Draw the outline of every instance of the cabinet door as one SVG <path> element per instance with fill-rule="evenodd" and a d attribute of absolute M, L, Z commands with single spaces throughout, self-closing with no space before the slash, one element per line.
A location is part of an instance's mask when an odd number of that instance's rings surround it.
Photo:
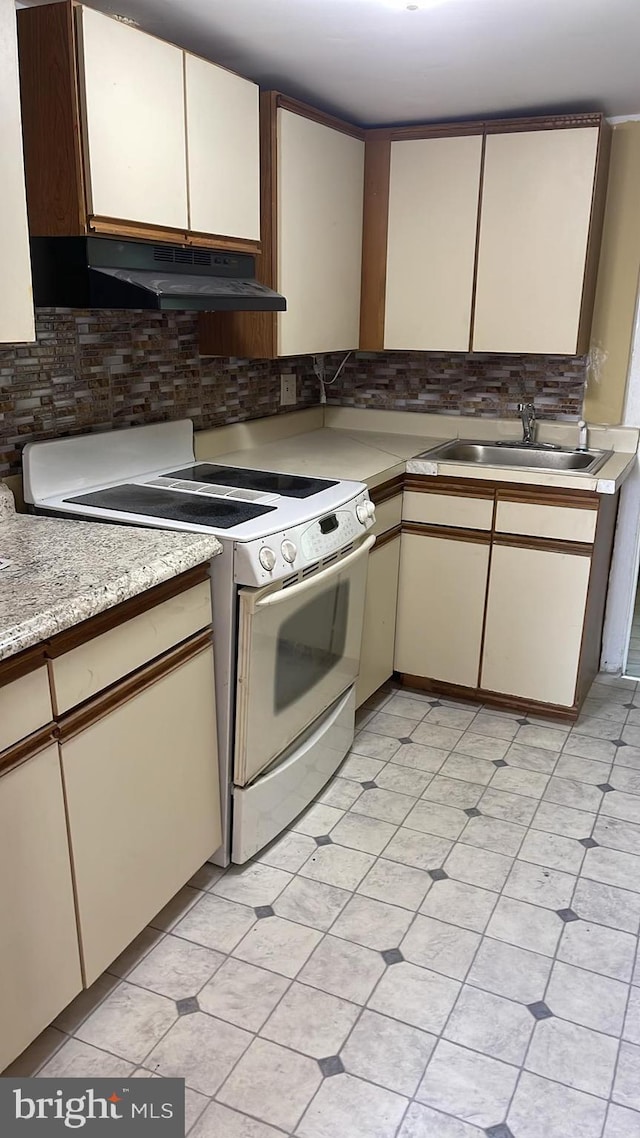
<path fill-rule="evenodd" d="M 487 136 L 481 210 L 473 344 L 473 351 L 567 354 L 576 353 L 590 222 L 599 131 L 594 127 L 493 134 Z"/>
<path fill-rule="evenodd" d="M 278 183 L 277 236 L 277 286 L 287 299 L 287 311 L 278 317 L 278 355 L 288 355 L 357 349 L 359 336 L 364 170 L 364 142 L 280 107 L 277 113 L 277 161 Z"/>
<path fill-rule="evenodd" d="M 221 835 L 212 648 L 208 649 L 177 667 L 61 745 L 76 885 L 81 945 L 87 985 L 93 981 L 220 845 Z"/>
<path fill-rule="evenodd" d="M 57 745 L 52 745 L 0 777 L 0 1040 L 0 1071 L 22 1052 L 82 989 L 82 983 L 64 803 Z"/>
<path fill-rule="evenodd" d="M 89 214 L 186 230 L 188 226 L 183 54 L 180 49 L 88 8 L 81 8 L 78 15 L 80 50 L 80 76 L 84 106 L 85 164 Z"/>
<path fill-rule="evenodd" d="M 489 542 L 459 540 L 433 534 L 402 533 L 394 669 L 408 674 L 474 688 L 478 686 L 478 678 L 489 559 Z"/>
<path fill-rule="evenodd" d="M 570 707 L 574 702 L 591 560 L 586 556 L 496 544 L 493 548 L 481 682 L 481 686 L 487 690 Z"/>
<path fill-rule="evenodd" d="M 399 535 L 378 548 L 374 547 L 369 558 L 359 678 L 356 689 L 356 703 L 358 707 L 392 675 L 394 662 L 396 610 L 401 539 Z"/>
<path fill-rule="evenodd" d="M 391 144 L 385 326 L 384 349 L 469 351 L 470 326 L 477 229 L 482 137 L 478 136 L 396 141 Z"/>
<path fill-rule="evenodd" d="M 260 241 L 259 91 L 257 85 L 201 58 L 185 52 L 185 87 L 189 198 L 189 228 L 193 231 Z"/>
<path fill-rule="evenodd" d="M 35 337 L 34 315 L 26 206 L 16 36 L 16 18 L 15 5 L 9 2 L 0 4 L 0 107 L 0 164 L 2 191 L 2 207 L 0 211 L 0 244 L 6 264 L 10 266 L 10 272 L 5 274 L 0 289 L 0 342 L 34 341 Z"/>

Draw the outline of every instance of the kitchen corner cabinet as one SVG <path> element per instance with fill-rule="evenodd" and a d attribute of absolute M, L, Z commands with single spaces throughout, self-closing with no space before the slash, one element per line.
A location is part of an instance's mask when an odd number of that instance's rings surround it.
<path fill-rule="evenodd" d="M 285 295 L 288 310 L 281 313 L 208 313 L 200 315 L 200 346 L 201 354 L 267 358 L 348 350 L 358 348 L 361 286 L 364 165 L 364 131 L 272 91 L 261 95 L 261 155 L 263 179 L 262 212 L 262 253 L 257 259 L 257 278 Z"/>
<path fill-rule="evenodd" d="M 360 707 L 393 673 L 401 535 L 402 495 L 398 491 L 397 479 L 392 482 L 372 489 L 369 496 L 376 505 L 376 521 L 372 532 L 376 535 L 376 542 L 369 556 L 359 675 L 356 688 L 356 706 Z"/>
<path fill-rule="evenodd" d="M 605 601 L 617 506 L 617 496 L 464 480 L 408 476 L 404 497 L 395 658 L 395 668 L 408 683 L 451 694 L 479 698 L 486 703 L 548 713 L 569 720 L 574 719 L 598 669 Z"/>
<path fill-rule="evenodd" d="M 16 34 L 16 6 L 9 0 L 0 3 L 0 103 L 2 110 L 0 117 L 0 153 L 2 192 L 2 208 L 0 212 L 0 241 L 7 264 L 11 267 L 10 274 L 6 274 L 0 294 L 0 343 L 35 341 L 35 330 L 26 206 Z"/>
<path fill-rule="evenodd" d="M 253 250 L 259 248 L 259 131 L 257 86 L 216 65 L 92 9 L 67 1 L 19 11 L 18 20 L 29 225 L 33 236 L 66 236 L 93 233 Z"/>
<path fill-rule="evenodd" d="M 600 115 L 582 115 L 373 130 L 366 135 L 366 156 L 362 307 L 360 349 L 375 351 L 384 349 L 512 353 L 576 354 L 588 351 L 606 188 L 610 129 Z"/>

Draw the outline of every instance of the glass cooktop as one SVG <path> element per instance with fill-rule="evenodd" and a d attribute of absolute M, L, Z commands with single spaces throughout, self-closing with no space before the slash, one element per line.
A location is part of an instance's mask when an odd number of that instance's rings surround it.
<path fill-rule="evenodd" d="M 202 525 L 220 529 L 227 529 L 258 517 L 272 511 L 275 507 L 193 494 L 162 490 L 136 484 L 125 484 L 65 499 L 66 503 L 90 506 L 107 510 L 111 510 Z"/>
<path fill-rule="evenodd" d="M 301 499 L 310 497 L 330 487 L 338 485 L 338 481 L 317 478 L 291 475 L 273 472 L 240 468 L 204 463 L 200 463 L 169 473 L 165 477 L 203 482 L 240 488 L 256 490 Z"/>

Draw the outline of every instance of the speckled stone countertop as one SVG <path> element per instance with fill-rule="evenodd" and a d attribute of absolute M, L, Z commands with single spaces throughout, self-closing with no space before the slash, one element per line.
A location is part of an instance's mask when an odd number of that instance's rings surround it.
<path fill-rule="evenodd" d="M 9 566 L 0 570 L 0 660 L 11 656 L 206 561 L 221 552 L 222 546 L 214 536 L 14 514 L 12 496 L 0 482 L 0 562 L 9 561 Z"/>

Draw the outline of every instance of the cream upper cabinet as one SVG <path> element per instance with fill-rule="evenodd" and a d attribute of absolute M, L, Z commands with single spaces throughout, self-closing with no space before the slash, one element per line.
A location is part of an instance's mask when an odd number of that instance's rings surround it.
<path fill-rule="evenodd" d="M 577 350 L 599 139 L 598 127 L 586 127 L 491 134 L 487 135 L 481 209 L 474 326 L 472 349 L 481 352 L 572 354 Z"/>
<path fill-rule="evenodd" d="M 183 52 L 178 48 L 84 6 L 78 13 L 78 27 L 85 144 L 84 152 L 89 214 L 97 216 L 186 230 L 188 225 Z"/>
<path fill-rule="evenodd" d="M 189 228 L 194 231 L 260 241 L 259 91 L 257 85 L 199 57 L 185 53 L 185 82 L 189 209 Z"/>
<path fill-rule="evenodd" d="M 0 180 L 2 187 L 2 207 L 0 211 L 0 240 L 6 264 L 10 265 L 10 273 L 5 275 L 0 291 L 0 342 L 22 342 L 35 340 L 35 332 L 26 205 L 16 38 L 16 12 L 13 0 L 0 0 L 0 147 Z"/>
<path fill-rule="evenodd" d="M 357 348 L 359 341 L 364 165 L 364 141 L 281 107 L 277 110 L 277 288 L 287 299 L 287 311 L 278 317 L 278 356 L 343 351 Z"/>
<path fill-rule="evenodd" d="M 391 142 L 384 349 L 469 351 L 482 149 L 482 136 L 471 136 L 395 141 Z"/>

